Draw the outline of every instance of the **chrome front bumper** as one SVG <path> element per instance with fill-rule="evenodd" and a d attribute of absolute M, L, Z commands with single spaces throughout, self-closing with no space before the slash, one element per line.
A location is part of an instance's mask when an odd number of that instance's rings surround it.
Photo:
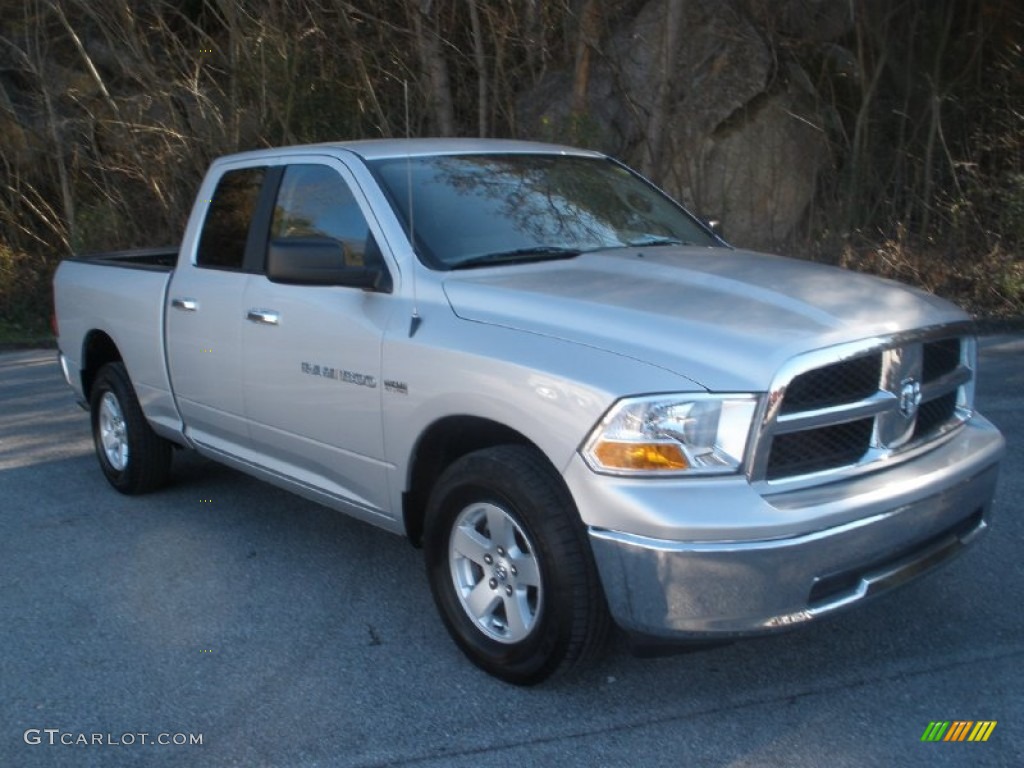
<path fill-rule="evenodd" d="M 853 605 L 906 582 L 953 558 L 981 536 L 987 525 L 1004 443 L 997 430 L 981 418 L 967 426 L 962 435 L 925 457 L 857 481 L 762 498 L 777 519 L 818 508 L 826 519 L 839 508 L 848 519 L 840 524 L 779 536 L 711 541 L 703 536 L 667 539 L 589 526 L 590 539 L 611 612 L 621 627 L 641 635 L 672 640 L 707 640 L 761 634 L 803 623 Z M 719 513 L 728 518 L 734 499 L 723 498 Z M 906 490 L 908 474 L 920 470 L 920 481 Z M 850 515 L 859 508 L 863 516 Z"/>

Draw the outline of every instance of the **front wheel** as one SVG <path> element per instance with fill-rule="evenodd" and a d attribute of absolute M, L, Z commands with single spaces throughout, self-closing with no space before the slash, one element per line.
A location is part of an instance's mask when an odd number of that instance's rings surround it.
<path fill-rule="evenodd" d="M 90 393 L 91 420 L 94 443 L 101 470 L 114 488 L 125 494 L 139 494 L 154 490 L 164 484 L 168 476 L 172 457 L 171 443 L 155 434 L 145 419 L 124 365 L 118 362 L 104 365 L 97 374 Z"/>
<path fill-rule="evenodd" d="M 508 682 L 528 686 L 595 656 L 603 646 L 610 620 L 585 532 L 568 491 L 541 455 L 524 446 L 510 445 L 476 451 L 454 462 L 440 477 L 428 503 L 424 541 L 428 575 L 433 596 L 450 634 L 469 659 L 484 670 Z"/>

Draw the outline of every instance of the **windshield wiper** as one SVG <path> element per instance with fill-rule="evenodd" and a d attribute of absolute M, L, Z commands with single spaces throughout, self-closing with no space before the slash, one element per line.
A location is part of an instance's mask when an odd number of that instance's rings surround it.
<path fill-rule="evenodd" d="M 494 252 L 472 256 L 451 265 L 452 269 L 461 269 L 503 263 L 523 263 L 548 260 L 573 258 L 581 253 L 580 249 L 558 246 L 532 246 L 506 251 Z"/>
<path fill-rule="evenodd" d="M 676 245 L 683 246 L 691 246 L 695 244 L 689 241 L 685 241 L 670 237 L 658 236 L 650 235 L 625 243 L 626 247 L 672 246 Z"/>

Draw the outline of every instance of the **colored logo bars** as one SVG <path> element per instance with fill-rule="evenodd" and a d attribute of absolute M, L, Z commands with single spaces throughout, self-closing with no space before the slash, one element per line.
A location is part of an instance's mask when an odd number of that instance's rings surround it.
<path fill-rule="evenodd" d="M 998 721 L 931 721 L 920 738 L 922 742 L 946 741 L 951 742 L 961 742 L 965 741 L 978 742 L 988 741 Z"/>

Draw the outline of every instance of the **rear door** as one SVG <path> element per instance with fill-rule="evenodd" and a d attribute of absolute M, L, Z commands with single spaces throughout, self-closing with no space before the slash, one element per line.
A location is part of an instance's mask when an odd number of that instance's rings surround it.
<path fill-rule="evenodd" d="M 291 285 L 271 282 L 264 274 L 255 274 L 244 288 L 245 321 L 242 330 L 242 386 L 253 446 L 268 469 L 373 515 L 386 508 L 387 496 L 381 412 L 382 391 L 381 360 L 383 332 L 395 305 L 392 294 L 339 286 Z M 371 260 L 382 263 L 380 230 L 351 172 L 337 158 L 304 156 L 301 163 L 284 166 L 270 218 L 269 239 L 328 237 L 339 242 L 347 266 L 359 266 Z"/>
<path fill-rule="evenodd" d="M 216 182 L 213 192 L 204 187 L 200 195 L 211 195 L 194 252 L 181 255 L 181 262 L 172 277 L 166 314 L 166 330 L 168 365 L 173 391 L 189 437 L 198 443 L 234 454 L 248 439 L 242 388 L 242 348 L 241 344 L 243 296 L 253 270 L 246 268 L 246 260 L 266 237 L 253 229 L 263 195 L 268 193 L 265 183 L 272 172 L 266 167 L 229 167 Z"/>

